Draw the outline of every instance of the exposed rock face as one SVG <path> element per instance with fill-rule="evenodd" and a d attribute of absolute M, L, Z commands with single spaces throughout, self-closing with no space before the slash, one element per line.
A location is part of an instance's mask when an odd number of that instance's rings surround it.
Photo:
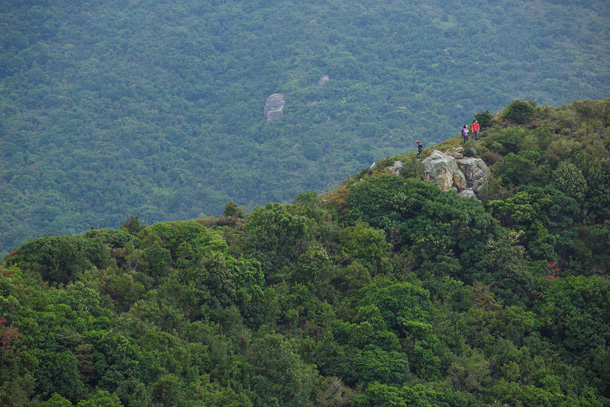
<path fill-rule="evenodd" d="M 467 185 L 466 179 L 458 167 L 456 159 L 451 156 L 446 155 L 437 150 L 435 150 L 429 157 L 423 160 L 424 170 L 423 176 L 424 180 L 436 182 L 442 190 L 448 190 L 454 187 L 459 191 L 466 189 Z"/>
<path fill-rule="evenodd" d="M 472 188 L 475 193 L 478 193 L 487 182 L 491 176 L 491 173 L 489 168 L 484 161 L 478 158 L 467 157 L 456 161 L 459 167 L 467 180 L 469 188 Z"/>
<path fill-rule="evenodd" d="M 266 101 L 264 109 L 264 115 L 268 123 L 282 116 L 283 114 L 283 109 L 286 103 L 285 102 L 284 95 L 280 93 L 276 93 L 269 96 Z"/>
<path fill-rule="evenodd" d="M 459 191 L 459 195 L 463 197 L 465 197 L 473 199 L 478 200 L 478 199 L 475 192 L 474 192 L 472 188 L 470 188 L 460 192 Z"/>
<path fill-rule="evenodd" d="M 388 167 L 392 174 L 397 175 L 401 174 L 400 173 L 400 169 L 403 167 L 403 163 L 400 161 L 395 161 L 393 165 L 390 167 Z"/>
<path fill-rule="evenodd" d="M 460 193 L 460 195 L 471 197 L 476 199 L 476 193 L 480 191 L 482 187 L 486 185 L 491 175 L 490 171 L 486 164 L 480 159 L 471 157 L 463 158 L 461 153 L 450 155 L 436 150 L 427 158 L 422 161 L 424 168 L 423 179 L 429 181 L 436 182 L 442 190 L 448 190 L 453 189 Z M 456 160 L 455 156 L 460 157 Z"/>
<path fill-rule="evenodd" d="M 318 80 L 317 85 L 318 86 L 322 86 L 327 82 L 328 82 L 330 78 L 329 77 L 328 75 L 324 75 Z"/>

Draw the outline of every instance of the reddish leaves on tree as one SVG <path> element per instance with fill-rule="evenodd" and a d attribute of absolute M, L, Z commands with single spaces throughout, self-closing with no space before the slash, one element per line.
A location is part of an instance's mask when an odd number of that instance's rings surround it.
<path fill-rule="evenodd" d="M 2 349 L 2 354 L 5 355 L 10 354 L 15 348 L 15 341 L 20 338 L 22 334 L 18 332 L 18 328 L 14 327 L 6 326 L 7 321 L 5 317 L 0 317 L 0 342 Z"/>
<path fill-rule="evenodd" d="M 347 198 L 350 192 L 348 188 L 343 188 L 338 190 L 330 195 L 330 200 L 337 208 L 339 215 L 346 216 L 350 212 L 347 208 L 348 205 Z"/>
<path fill-rule="evenodd" d="M 560 271 L 557 262 L 550 262 L 552 263 L 548 263 L 545 267 L 545 269 L 547 273 L 544 277 L 553 280 L 557 280 Z"/>

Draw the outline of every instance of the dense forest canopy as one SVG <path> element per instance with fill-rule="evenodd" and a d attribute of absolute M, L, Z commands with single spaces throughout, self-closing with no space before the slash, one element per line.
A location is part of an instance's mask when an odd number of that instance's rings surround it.
<path fill-rule="evenodd" d="M 221 216 L 145 225 L 136 217 L 129 217 L 118 229 L 100 228 L 73 236 L 49 236 L 33 239 L 5 257 L 0 265 L 0 405 L 5 406 L 120 406 L 385 407 L 501 407 L 610 407 L 610 100 L 578 102 L 554 108 L 518 100 L 509 104 L 498 116 L 485 111 L 476 116 L 488 129 L 478 142 L 463 145 L 463 155 L 484 159 L 494 176 L 478 194 L 479 200 L 463 197 L 421 179 L 422 161 L 412 153 L 389 157 L 351 177 L 332 191 L 300 193 L 291 204 L 270 203 L 246 213 L 244 207 L 229 201 Z M 457 136 L 423 150 L 426 158 L 435 150 L 456 151 L 462 141 Z M 398 159 L 404 164 L 397 176 L 388 169 Z"/>
<path fill-rule="evenodd" d="M 148 224 L 163 220 L 194 219 L 203 213 L 217 216 L 231 199 L 249 208 L 272 201 L 287 202 L 299 192 L 329 188 L 377 159 L 413 149 L 416 138 L 428 145 L 452 137 L 475 113 L 489 108 L 493 113 L 517 98 L 551 105 L 608 97 L 610 78 L 610 7 L 607 1 L 514 0 L 428 1 L 268 1 L 131 0 L 127 1 L 26 0 L 0 2 L 0 253 L 7 253 L 30 238 L 47 233 L 80 233 L 92 227 L 118 227 L 127 215 L 136 215 Z M 268 124 L 262 115 L 265 98 L 280 91 L 287 98 L 284 117 Z M 326 74 L 331 79 L 323 86 L 314 85 Z"/>

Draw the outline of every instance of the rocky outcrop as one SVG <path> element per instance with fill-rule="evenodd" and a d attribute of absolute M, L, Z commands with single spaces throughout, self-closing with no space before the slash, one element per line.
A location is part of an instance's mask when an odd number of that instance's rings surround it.
<path fill-rule="evenodd" d="M 442 190 L 455 190 L 462 196 L 470 197 L 476 199 L 476 193 L 480 191 L 487 183 L 491 175 L 489 168 L 481 159 L 470 157 L 463 158 L 463 154 L 461 151 L 442 153 L 436 149 L 431 155 L 422 161 L 424 168 L 422 179 L 437 183 Z"/>
<path fill-rule="evenodd" d="M 284 95 L 280 93 L 276 93 L 269 96 L 266 101 L 264 109 L 264 116 L 268 123 L 282 116 L 284 107 L 286 103 L 284 97 Z"/>
<path fill-rule="evenodd" d="M 467 188 L 467 181 L 463 174 L 460 170 L 454 157 L 444 154 L 437 150 L 435 150 L 428 158 L 424 159 L 422 163 L 424 166 L 423 179 L 437 183 L 442 191 L 456 188 L 458 192 Z"/>
<path fill-rule="evenodd" d="M 329 77 L 328 75 L 324 75 L 318 80 L 317 85 L 318 86 L 322 86 L 331 79 Z"/>
<path fill-rule="evenodd" d="M 475 192 L 470 188 L 463 191 L 459 192 L 459 195 L 463 197 L 474 199 L 478 199 Z"/>
<path fill-rule="evenodd" d="M 467 157 L 462 159 L 456 160 L 459 168 L 467 180 L 467 186 L 477 193 L 486 185 L 491 176 L 491 171 L 484 161 L 478 158 Z"/>
<path fill-rule="evenodd" d="M 400 161 L 395 161 L 393 165 L 387 168 L 389 169 L 391 174 L 398 175 L 400 174 L 400 169 L 403 167 L 403 163 Z"/>

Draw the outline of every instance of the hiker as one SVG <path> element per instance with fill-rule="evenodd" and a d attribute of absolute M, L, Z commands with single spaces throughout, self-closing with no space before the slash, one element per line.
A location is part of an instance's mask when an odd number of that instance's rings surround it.
<path fill-rule="evenodd" d="M 463 141 L 464 143 L 468 142 L 468 135 L 469 131 L 468 130 L 467 125 L 464 125 L 461 131 L 461 133 L 463 137 Z"/>
<path fill-rule="evenodd" d="M 423 146 L 419 140 L 416 141 L 416 142 L 418 146 L 417 149 L 417 153 L 416 158 L 419 159 L 424 147 Z"/>
<path fill-rule="evenodd" d="M 472 132 L 473 140 L 477 141 L 478 139 L 478 135 L 480 126 L 479 125 L 477 120 L 476 119 L 472 125 Z"/>

